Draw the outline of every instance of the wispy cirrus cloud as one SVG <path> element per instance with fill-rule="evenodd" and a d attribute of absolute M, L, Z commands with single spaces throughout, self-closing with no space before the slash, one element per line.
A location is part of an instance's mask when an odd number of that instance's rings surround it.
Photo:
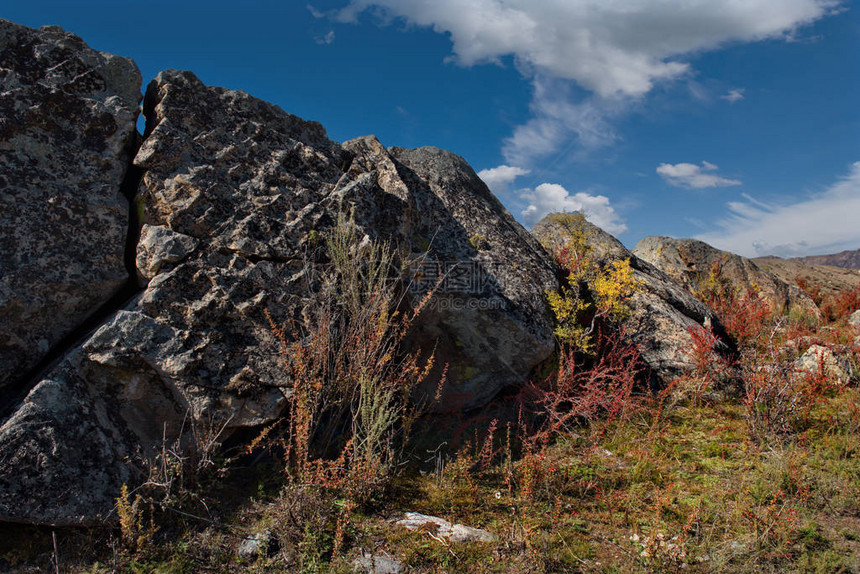
<path fill-rule="evenodd" d="M 320 10 L 310 4 L 306 4 L 307 9 L 313 17 L 319 19 L 324 18 L 327 16 L 326 12 Z"/>
<path fill-rule="evenodd" d="M 744 201 L 734 201 L 727 204 L 730 213 L 729 217 L 720 222 L 720 230 L 700 235 L 698 238 L 719 248 L 747 256 L 777 255 L 787 257 L 838 252 L 842 250 L 860 248 L 860 226 L 854 214 L 860 214 L 860 162 L 856 162 L 850 168 L 848 173 L 822 192 L 792 203 L 782 204 L 768 204 L 747 195 L 743 196 Z"/>
<path fill-rule="evenodd" d="M 732 89 L 726 94 L 719 98 L 726 100 L 731 104 L 733 104 L 744 99 L 745 97 L 744 95 L 745 89 L 741 88 L 736 89 Z"/>
<path fill-rule="evenodd" d="M 519 165 L 532 165 L 539 159 L 557 152 L 565 147 L 573 139 L 578 150 L 593 150 L 611 145 L 620 139 L 611 121 L 626 111 L 627 103 L 625 99 L 608 99 L 589 98 L 579 101 L 572 95 L 573 87 L 571 82 L 543 76 L 533 78 L 534 91 L 530 107 L 532 117 L 526 123 L 516 127 L 512 135 L 503 141 L 502 153 L 506 161 Z"/>
<path fill-rule="evenodd" d="M 325 34 L 314 38 L 315 42 L 320 45 L 330 45 L 335 41 L 336 35 L 334 30 L 330 30 Z"/>
<path fill-rule="evenodd" d="M 725 178 L 714 173 L 719 167 L 714 164 L 703 160 L 701 166 L 689 163 L 680 163 L 676 164 L 662 163 L 657 167 L 656 172 L 671 185 L 688 189 L 698 189 L 733 186 L 742 185 L 740 180 Z"/>

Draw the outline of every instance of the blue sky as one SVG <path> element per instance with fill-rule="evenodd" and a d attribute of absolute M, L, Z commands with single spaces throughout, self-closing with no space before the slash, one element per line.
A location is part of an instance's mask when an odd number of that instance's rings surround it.
<path fill-rule="evenodd" d="M 435 145 L 459 153 L 477 170 L 517 219 L 528 226 L 549 210 L 580 210 L 631 247 L 645 235 L 694 236 L 743 255 L 806 255 L 860 248 L 860 17 L 854 2 L 829 0 L 542 0 L 249 0 L 245 2 L 145 2 L 28 0 L 3 3 L 0 16 L 33 27 L 54 23 L 83 37 L 94 48 L 134 58 L 147 82 L 164 68 L 191 69 L 206 83 L 244 90 L 303 118 L 320 121 L 337 141 L 372 133 L 386 145 L 410 146 Z"/>

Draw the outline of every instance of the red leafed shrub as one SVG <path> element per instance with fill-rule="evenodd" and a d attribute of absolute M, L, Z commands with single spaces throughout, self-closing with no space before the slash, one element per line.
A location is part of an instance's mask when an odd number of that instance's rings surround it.
<path fill-rule="evenodd" d="M 695 325 L 688 329 L 693 344 L 688 351 L 690 357 L 693 361 L 694 365 L 693 371 L 673 382 L 672 388 L 676 391 L 681 390 L 688 392 L 693 400 L 698 403 L 702 398 L 704 393 L 713 387 L 715 383 L 724 379 L 730 369 L 728 361 L 714 350 L 720 339 L 711 330 Z"/>
<path fill-rule="evenodd" d="M 714 369 L 718 364 L 715 355 L 714 348 L 718 341 L 718 337 L 711 331 L 696 324 L 688 329 L 693 344 L 689 352 L 694 362 L 694 375 L 698 377 L 709 377 Z"/>
<path fill-rule="evenodd" d="M 821 309 L 826 319 L 832 321 L 846 317 L 858 309 L 860 309 L 860 284 L 853 289 L 843 291 L 826 298 L 821 305 Z"/>
<path fill-rule="evenodd" d="M 723 274 L 721 262 L 717 262 L 712 267 L 708 276 L 696 289 L 695 295 L 716 312 L 727 331 L 741 347 L 751 345 L 769 330 L 772 320 L 772 311 L 766 301 L 759 295 L 754 285 L 741 288 L 734 287 Z"/>
<path fill-rule="evenodd" d="M 798 277 L 794 280 L 798 287 L 809 295 L 817 306 L 821 307 L 824 300 L 824 295 L 820 285 L 806 277 Z"/>
<path fill-rule="evenodd" d="M 846 317 L 858 309 L 860 309 L 860 285 L 849 290 L 845 290 L 834 293 L 825 294 L 821 285 L 804 277 L 800 277 L 796 279 L 796 284 L 803 290 L 810 295 L 821 310 L 824 317 L 827 321 L 834 321 Z"/>
<path fill-rule="evenodd" d="M 643 371 L 637 347 L 623 341 L 623 332 L 617 331 L 610 334 L 599 332 L 596 341 L 596 357 L 588 365 L 584 364 L 586 360 L 571 347 L 561 349 L 558 370 L 544 381 L 527 389 L 526 397 L 545 417 L 545 422 L 537 434 L 546 437 L 569 433 L 576 427 L 586 422 L 592 422 L 600 415 L 604 421 L 626 419 L 637 408 L 637 402 L 634 393 L 637 373 Z"/>

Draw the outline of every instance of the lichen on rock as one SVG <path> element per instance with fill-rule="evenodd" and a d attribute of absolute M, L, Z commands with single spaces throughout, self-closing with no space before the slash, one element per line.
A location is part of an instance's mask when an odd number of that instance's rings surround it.
<path fill-rule="evenodd" d="M 121 190 L 135 139 L 141 76 L 132 60 L 92 50 L 78 37 L 54 26 L 35 30 L 0 19 L 0 186 L 4 190 L 0 197 L 0 392 L 9 393 L 64 338 L 121 288 L 129 276 L 123 260 L 128 223 L 128 203 Z"/>

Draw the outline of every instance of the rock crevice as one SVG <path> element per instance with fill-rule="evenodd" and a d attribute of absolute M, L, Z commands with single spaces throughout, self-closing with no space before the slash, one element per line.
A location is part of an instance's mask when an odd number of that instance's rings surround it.
<path fill-rule="evenodd" d="M 282 417 L 290 390 L 268 319 L 300 318 L 316 297 L 314 279 L 331 273 L 321 239 L 346 212 L 362 236 L 396 245 L 413 264 L 400 285 L 415 301 L 438 289 L 408 338 L 409 351 L 435 352 L 437 375 L 448 374 L 438 411 L 462 411 L 483 406 L 506 387 L 521 385 L 554 350 L 553 319 L 544 294 L 559 289 L 557 270 L 547 250 L 512 217 L 462 157 L 437 148 L 385 148 L 373 135 L 334 143 L 318 122 L 306 121 L 243 92 L 205 85 L 190 71 L 164 70 L 148 86 L 142 101 L 146 125 L 143 137 L 135 130 L 142 78 L 131 60 L 91 50 L 80 38 L 52 26 L 38 31 L 0 21 L 0 271 L 0 521 L 83 526 L 108 519 L 122 484 L 139 482 L 146 464 L 165 440 L 179 439 L 187 420 L 218 426 L 226 435 Z M 720 331 L 719 319 L 671 277 L 627 251 L 617 240 L 594 227 L 588 237 L 602 263 L 628 257 L 645 288 L 634 296 L 634 311 L 624 326 L 651 370 L 666 382 L 691 368 L 689 328 L 704 326 Z M 564 230 L 545 221 L 534 230 L 543 241 L 566 241 Z M 432 396 L 437 385 L 418 390 Z"/>
<path fill-rule="evenodd" d="M 543 250 L 511 217 L 462 158 L 435 148 L 387 149 L 371 136 L 339 144 L 328 139 L 323 128 L 241 92 L 206 86 L 190 72 L 167 70 L 149 84 L 144 101 L 146 130 L 130 168 L 127 146 L 111 162 L 123 168 L 112 192 L 123 208 L 112 249 L 123 277 L 90 325 L 79 321 L 68 351 L 40 370 L 27 394 L 15 398 L 14 410 L 0 428 L 0 520 L 58 525 L 90 524 L 107 518 L 121 485 L 140 477 L 141 462 L 154 454 L 164 437 L 175 439 L 187 418 L 226 426 L 225 435 L 238 429 L 263 424 L 281 416 L 289 389 L 265 311 L 280 320 L 295 316 L 314 296 L 305 278 L 316 261 L 306 255 L 343 212 L 351 212 L 362 234 L 398 245 L 433 261 L 487 280 L 463 290 L 452 284 L 415 330 L 414 349 L 439 349 L 438 361 L 448 363 L 450 387 L 440 406 L 451 410 L 480 406 L 506 385 L 524 382 L 530 370 L 552 352 L 551 318 L 541 296 L 555 281 L 552 264 Z M 76 449 L 74 445 L 85 442 L 94 448 Z M 461 307 L 441 305 L 457 301 Z"/>
<path fill-rule="evenodd" d="M 138 139 L 135 126 L 142 79 L 133 61 L 93 50 L 79 38 L 51 25 L 37 31 L 0 19 L 0 184 L 4 188 L 0 203 L 0 340 L 0 420 L 4 419 L 37 382 L 39 377 L 91 330 L 127 301 L 132 292 L 130 256 L 135 239 L 130 232 L 128 198 L 136 176 L 130 167 Z"/>

